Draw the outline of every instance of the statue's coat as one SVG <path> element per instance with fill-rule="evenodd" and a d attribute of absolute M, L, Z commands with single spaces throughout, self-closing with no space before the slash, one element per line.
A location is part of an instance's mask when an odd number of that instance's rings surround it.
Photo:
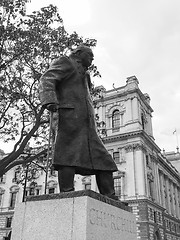
<path fill-rule="evenodd" d="M 94 115 L 94 110 L 89 90 L 90 82 L 90 76 L 83 67 L 80 61 L 74 58 L 62 57 L 53 62 L 50 67 L 42 76 L 40 80 L 40 86 L 39 90 L 41 103 L 45 105 L 49 103 L 57 103 L 59 106 L 59 116 L 58 131 L 55 146 L 55 150 L 53 164 L 56 170 L 60 166 L 74 166 L 77 173 L 84 175 L 95 174 L 95 170 L 117 171 L 117 168 L 111 156 L 105 148 L 104 145 L 98 136 L 96 131 L 96 127 Z"/>

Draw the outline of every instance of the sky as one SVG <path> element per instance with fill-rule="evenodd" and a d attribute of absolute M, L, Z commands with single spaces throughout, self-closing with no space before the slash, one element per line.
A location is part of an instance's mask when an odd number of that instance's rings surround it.
<path fill-rule="evenodd" d="M 113 82 L 116 88 L 126 85 L 127 77 L 136 76 L 139 82 L 139 88 L 144 93 L 148 93 L 151 99 L 150 104 L 154 111 L 152 116 L 153 132 L 156 144 L 162 149 L 166 151 L 176 151 L 177 144 L 179 146 L 180 124 L 180 115 L 179 111 L 180 95 L 180 0 L 79 0 L 31 0 L 27 7 L 28 13 L 46 6 L 53 4 L 58 7 L 60 15 L 63 19 L 65 28 L 68 33 L 75 31 L 81 36 L 85 38 L 93 38 L 97 40 L 97 45 L 94 51 L 95 58 L 94 62 L 103 77 L 101 78 L 92 79 L 96 85 L 103 85 L 107 90 L 112 89 Z M 3 144 L 3 149 L 6 150 L 7 144 Z M 176 134 L 173 133 L 176 128 Z"/>

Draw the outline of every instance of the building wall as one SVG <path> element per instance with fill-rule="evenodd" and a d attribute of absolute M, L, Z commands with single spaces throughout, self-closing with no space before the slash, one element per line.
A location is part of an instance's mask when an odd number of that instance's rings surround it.
<path fill-rule="evenodd" d="M 179 173 L 176 169 L 161 151 L 154 141 L 152 122 L 152 116 L 153 110 L 150 105 L 150 97 L 140 91 L 137 78 L 134 76 L 128 78 L 125 86 L 107 91 L 101 86 L 100 98 L 95 99 L 96 105 L 95 112 L 98 117 L 98 131 L 107 149 L 114 159 L 118 167 L 118 172 L 114 172 L 114 180 L 116 193 L 121 201 L 127 202 L 136 216 L 137 224 L 137 237 L 141 240 L 165 239 L 180 240 L 180 177 Z M 21 202 L 23 197 L 23 186 L 13 181 L 16 168 L 9 171 L 0 182 L 0 194 L 2 194 L 0 209 L 0 240 L 3 239 L 2 236 L 7 236 L 12 227 L 7 228 L 7 216 L 13 216 L 14 208 L 10 207 L 12 193 L 17 192 L 15 203 Z M 77 190 L 90 188 L 95 191 L 98 191 L 95 178 L 94 176 L 84 177 L 77 175 L 75 179 L 75 189 Z M 37 178 L 34 192 L 33 193 L 29 182 L 26 189 L 27 194 L 44 194 L 45 175 L 42 170 Z M 59 191 L 57 175 L 53 173 L 48 175 L 47 194 L 54 188 L 57 194 Z"/>
<path fill-rule="evenodd" d="M 179 198 L 180 190 L 180 176 L 172 161 L 170 162 L 155 143 L 153 135 L 152 120 L 152 116 L 153 110 L 150 105 L 150 98 L 147 94 L 143 94 L 138 87 L 138 79 L 134 76 L 127 79 L 126 85 L 122 87 L 108 91 L 104 91 L 101 98 L 97 100 L 96 107 L 96 112 L 99 116 L 99 121 L 103 121 L 107 124 L 102 127 L 107 131 L 102 131 L 103 140 L 108 150 L 114 158 L 117 165 L 121 176 L 121 200 L 129 203 L 132 208 L 137 220 L 137 231 L 138 239 L 180 239 L 179 229 L 180 225 L 179 216 L 180 206 Z M 119 110 L 119 127 L 113 127 L 113 114 Z M 170 232 L 165 223 L 172 222 L 174 230 Z M 118 160 L 117 153 L 120 155 Z"/>

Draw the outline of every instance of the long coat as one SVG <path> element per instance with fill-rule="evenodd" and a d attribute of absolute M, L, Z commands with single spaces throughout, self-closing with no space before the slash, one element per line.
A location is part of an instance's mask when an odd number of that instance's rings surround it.
<path fill-rule="evenodd" d="M 89 90 L 90 82 L 90 76 L 84 68 L 79 60 L 73 57 L 61 57 L 54 61 L 46 72 L 41 76 L 39 89 L 41 104 L 45 105 L 49 103 L 57 103 L 59 108 L 58 131 L 56 139 L 53 164 L 57 171 L 61 166 L 71 166 L 75 167 L 77 173 L 83 175 L 95 174 L 97 170 L 112 171 L 117 171 L 117 168 L 111 156 L 105 148 L 101 140 L 97 134 L 94 114 L 94 110 Z"/>

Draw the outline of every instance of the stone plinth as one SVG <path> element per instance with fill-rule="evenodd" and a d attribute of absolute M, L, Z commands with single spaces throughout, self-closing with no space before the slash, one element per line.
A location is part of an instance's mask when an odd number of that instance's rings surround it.
<path fill-rule="evenodd" d="M 110 199 L 102 195 L 87 189 L 86 191 L 79 191 L 75 192 L 45 195 L 29 197 L 26 202 L 17 205 L 12 225 L 12 240 L 79 240 L 136 240 L 136 223 L 135 216 L 130 212 L 130 208 L 122 203 Z"/>

